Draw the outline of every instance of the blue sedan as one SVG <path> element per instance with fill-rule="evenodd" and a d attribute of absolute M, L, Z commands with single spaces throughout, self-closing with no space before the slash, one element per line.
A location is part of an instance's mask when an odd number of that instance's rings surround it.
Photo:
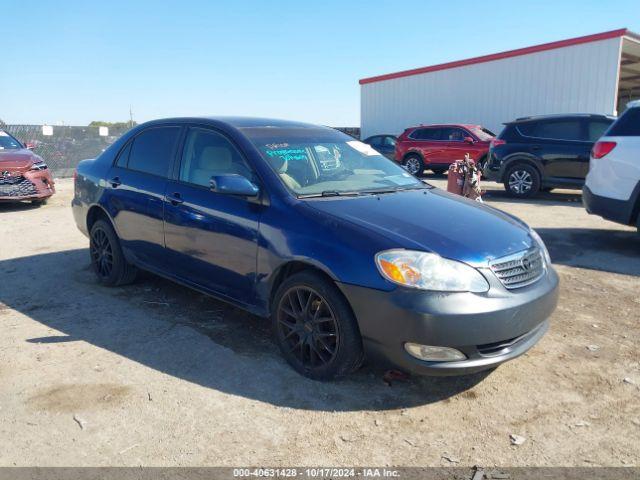
<path fill-rule="evenodd" d="M 488 206 L 452 195 L 422 182 L 367 145 L 328 127 L 272 119 L 207 117 L 154 120 L 131 129 L 96 159 L 82 161 L 77 168 L 73 212 L 78 228 L 89 237 L 91 264 L 100 283 L 109 286 L 131 283 L 139 269 L 147 270 L 271 319 L 275 339 L 285 359 L 301 374 L 324 381 L 356 370 L 367 357 L 412 372 L 431 375 L 465 374 L 494 367 L 527 351 L 543 336 L 558 299 L 558 279 L 541 238 L 521 221 Z"/>

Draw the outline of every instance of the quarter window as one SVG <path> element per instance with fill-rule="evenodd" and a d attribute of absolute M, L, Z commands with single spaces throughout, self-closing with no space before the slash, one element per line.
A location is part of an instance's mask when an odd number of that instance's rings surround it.
<path fill-rule="evenodd" d="M 588 140 L 591 142 L 596 142 L 604 133 L 608 129 L 612 122 L 610 121 L 594 120 L 592 121 L 588 121 Z"/>
<path fill-rule="evenodd" d="M 135 138 L 131 146 L 127 166 L 129 169 L 160 176 L 167 176 L 172 159 L 175 153 L 176 144 L 180 133 L 180 127 L 174 126 L 169 127 L 155 127 L 144 131 Z"/>
<path fill-rule="evenodd" d="M 224 136 L 212 130 L 193 128 L 188 133 L 185 142 L 180 171 L 180 180 L 189 183 L 209 188 L 211 178 L 216 175 L 235 174 L 241 175 L 255 182 L 251 171 L 234 145 Z"/>

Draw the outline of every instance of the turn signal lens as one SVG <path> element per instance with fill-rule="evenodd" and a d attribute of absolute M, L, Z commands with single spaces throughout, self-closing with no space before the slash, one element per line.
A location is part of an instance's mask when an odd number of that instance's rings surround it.
<path fill-rule="evenodd" d="M 602 158 L 608 154 L 616 147 L 617 143 L 609 141 L 599 141 L 594 144 L 591 152 L 591 156 L 595 159 L 599 159 Z"/>

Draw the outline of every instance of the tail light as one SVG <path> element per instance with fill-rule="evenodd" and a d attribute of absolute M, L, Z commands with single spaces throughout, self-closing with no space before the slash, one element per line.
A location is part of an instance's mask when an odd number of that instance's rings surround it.
<path fill-rule="evenodd" d="M 504 140 L 496 138 L 493 138 L 490 143 L 490 148 L 492 148 L 506 144 L 507 142 Z"/>
<path fill-rule="evenodd" d="M 609 141 L 599 141 L 594 144 L 591 152 L 591 156 L 595 159 L 599 159 L 602 158 L 608 154 L 616 147 L 617 143 Z"/>
<path fill-rule="evenodd" d="M 77 169 L 74 169 L 73 174 L 73 179 L 74 183 L 76 182 L 78 174 L 77 171 Z"/>

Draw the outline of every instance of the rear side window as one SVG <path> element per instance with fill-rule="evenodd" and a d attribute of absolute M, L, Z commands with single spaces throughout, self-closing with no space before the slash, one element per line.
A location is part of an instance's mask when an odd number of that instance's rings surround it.
<path fill-rule="evenodd" d="M 631 108 L 624 112 L 622 116 L 615 122 L 611 129 L 607 132 L 607 136 L 640 136 L 640 108 L 637 107 Z"/>
<path fill-rule="evenodd" d="M 570 121 L 567 121 L 539 122 L 535 135 L 540 138 L 545 138 L 563 140 L 581 140 L 581 126 L 579 121 L 568 120 Z"/>
<path fill-rule="evenodd" d="M 367 140 L 366 139 L 366 143 L 375 147 L 376 146 L 381 146 L 382 142 L 381 141 L 381 137 L 377 136 L 376 137 L 372 137 Z"/>
<path fill-rule="evenodd" d="M 409 136 L 410 138 L 418 140 L 440 140 L 441 129 L 437 128 L 425 128 L 423 129 L 419 129 L 412 132 Z"/>
<path fill-rule="evenodd" d="M 604 133 L 610 126 L 612 122 L 611 121 L 595 120 L 589 120 L 587 124 L 587 128 L 588 140 L 592 142 L 596 142 Z"/>
<path fill-rule="evenodd" d="M 174 126 L 169 127 L 155 127 L 144 131 L 135 138 L 130 149 L 127 168 L 138 171 L 164 177 L 168 175 L 171 160 L 174 156 L 176 146 L 180 131 L 180 127 Z"/>
<path fill-rule="evenodd" d="M 552 121 L 545 121 L 525 123 L 517 126 L 522 135 L 544 139 L 567 140 L 583 140 L 581 132 L 581 124 L 579 120 L 554 120 Z"/>

